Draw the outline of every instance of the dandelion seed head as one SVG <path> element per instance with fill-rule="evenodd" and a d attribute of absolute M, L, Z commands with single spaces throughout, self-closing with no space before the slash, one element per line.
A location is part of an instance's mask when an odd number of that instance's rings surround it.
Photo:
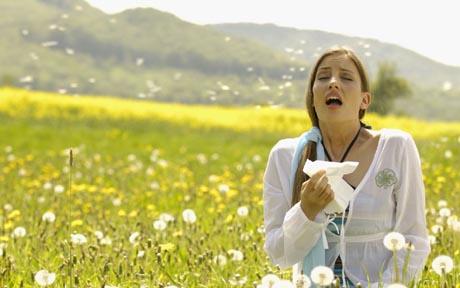
<path fill-rule="evenodd" d="M 161 213 L 159 217 L 159 219 L 167 223 L 170 222 L 171 222 L 175 220 L 175 217 L 168 213 Z"/>
<path fill-rule="evenodd" d="M 195 223 L 197 219 L 195 212 L 191 209 L 185 209 L 182 213 L 182 215 L 184 222 L 191 224 Z"/>
<path fill-rule="evenodd" d="M 308 288 L 311 286 L 311 282 L 310 278 L 306 275 L 302 275 L 297 275 L 295 279 L 294 278 L 294 283 L 296 288 Z"/>
<path fill-rule="evenodd" d="M 264 276 L 263 277 L 261 280 L 262 287 L 272 287 L 276 282 L 280 281 L 280 279 L 277 275 L 273 274 L 268 274 Z"/>
<path fill-rule="evenodd" d="M 435 272 L 439 275 L 441 276 L 445 274 L 450 273 L 453 269 L 454 265 L 453 261 L 451 257 L 446 255 L 440 255 L 435 258 L 432 263 L 432 267 Z"/>
<path fill-rule="evenodd" d="M 64 192 L 64 190 L 65 190 L 63 185 L 57 184 L 59 185 L 55 185 L 54 187 L 54 191 L 56 194 L 60 194 Z"/>
<path fill-rule="evenodd" d="M 13 230 L 12 235 L 13 238 L 21 238 L 25 237 L 27 233 L 25 228 L 21 226 L 17 227 Z"/>
<path fill-rule="evenodd" d="M 443 227 L 440 225 L 436 224 L 431 227 L 431 232 L 434 234 L 438 234 L 442 232 L 443 232 Z"/>
<path fill-rule="evenodd" d="M 50 211 L 45 212 L 42 216 L 42 221 L 44 222 L 53 223 L 55 221 L 56 217 L 54 213 Z"/>
<path fill-rule="evenodd" d="M 389 285 L 388 288 L 406 288 L 408 287 L 404 285 L 399 283 L 393 283 Z"/>
<path fill-rule="evenodd" d="M 76 233 L 78 234 L 71 234 L 71 243 L 72 243 L 76 245 L 82 245 L 87 243 L 87 238 L 82 234 Z"/>
<path fill-rule="evenodd" d="M 245 217 L 248 216 L 249 211 L 247 207 L 246 206 L 242 206 L 238 208 L 237 211 L 237 215 L 241 217 Z"/>
<path fill-rule="evenodd" d="M 449 208 L 445 207 L 441 208 L 439 211 L 439 215 L 442 217 L 446 218 L 450 216 L 451 216 L 451 210 Z"/>
<path fill-rule="evenodd" d="M 156 220 L 153 222 L 153 226 L 155 230 L 159 231 L 163 231 L 167 227 L 167 223 L 164 221 L 160 219 L 161 220 Z"/>
<path fill-rule="evenodd" d="M 3 209 L 7 212 L 11 211 L 12 209 L 13 211 L 13 206 L 11 204 L 7 203 L 5 205 L 4 203 Z"/>
<path fill-rule="evenodd" d="M 439 200 L 438 203 L 437 202 L 439 208 L 447 207 L 447 201 L 445 200 Z"/>
<path fill-rule="evenodd" d="M 137 244 L 139 236 L 140 236 L 140 232 L 133 232 L 129 237 L 129 242 L 134 245 L 135 244 Z"/>
<path fill-rule="evenodd" d="M 94 235 L 95 235 L 97 239 L 101 240 L 104 236 L 103 232 L 98 230 L 97 229 L 94 233 Z"/>
<path fill-rule="evenodd" d="M 294 284 L 290 281 L 286 280 L 281 280 L 277 282 L 271 287 L 276 288 L 295 288 Z"/>
<path fill-rule="evenodd" d="M 224 194 L 228 192 L 230 189 L 230 187 L 226 184 L 219 184 L 218 186 L 218 190 L 219 192 Z"/>
<path fill-rule="evenodd" d="M 213 263 L 214 263 L 220 266 L 225 266 L 227 263 L 227 257 L 226 257 L 223 255 L 220 254 L 216 256 L 213 259 Z"/>
<path fill-rule="evenodd" d="M 56 278 L 56 274 L 54 273 L 52 273 L 46 270 L 41 270 L 37 272 L 36 272 L 34 276 L 35 281 L 39 286 L 44 287 L 48 286 L 53 284 Z"/>
<path fill-rule="evenodd" d="M 403 248 L 405 244 L 405 240 L 404 236 L 400 233 L 396 232 L 390 232 L 385 236 L 383 241 L 384 245 L 388 250 L 393 251 L 397 251 Z"/>
<path fill-rule="evenodd" d="M 331 284 L 334 279 L 334 275 L 332 270 L 329 267 L 325 266 L 316 266 L 311 272 L 311 279 L 315 284 L 323 286 L 327 286 Z"/>
<path fill-rule="evenodd" d="M 244 256 L 242 252 L 238 250 L 234 249 L 231 249 L 226 252 L 232 257 L 231 260 L 234 261 L 242 261 L 244 258 Z"/>
<path fill-rule="evenodd" d="M 100 244 L 105 246 L 109 246 L 112 245 L 112 241 L 110 237 L 106 236 L 100 240 Z"/>

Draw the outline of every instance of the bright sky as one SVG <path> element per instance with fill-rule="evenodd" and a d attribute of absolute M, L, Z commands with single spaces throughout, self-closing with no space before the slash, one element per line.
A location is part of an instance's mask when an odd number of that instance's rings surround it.
<path fill-rule="evenodd" d="M 281 26 L 328 31 L 353 36 L 378 39 L 383 42 L 393 43 L 412 50 L 442 63 L 450 65 L 460 66 L 460 1 L 454 0 L 349 0 L 329 0 L 325 1 L 317 0 L 219 0 L 85 0 L 94 6 L 108 13 L 116 13 L 132 7 L 152 7 L 159 10 L 171 13 L 186 21 L 198 24 L 229 23 L 241 22 L 264 23 L 271 23 Z"/>

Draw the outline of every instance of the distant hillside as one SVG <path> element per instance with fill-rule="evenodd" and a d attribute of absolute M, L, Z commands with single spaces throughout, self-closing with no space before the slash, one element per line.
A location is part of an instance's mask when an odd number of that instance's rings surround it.
<path fill-rule="evenodd" d="M 95 94 L 173 102 L 230 105 L 265 105 L 304 108 L 305 81 L 312 61 L 324 49 L 334 44 L 347 44 L 363 56 L 373 76 L 378 62 L 384 60 L 397 63 L 400 74 L 411 81 L 415 92 L 413 98 L 401 100 L 395 112 L 428 119 L 458 120 L 460 108 L 460 85 L 459 68 L 442 65 L 406 49 L 376 41 L 317 31 L 305 31 L 268 25 L 242 24 L 202 26 L 182 21 L 173 15 L 150 8 L 135 9 L 112 15 L 108 15 L 90 6 L 82 0 L 23 0 L 19 1 L 0 1 L 2 42 L 0 40 L 0 86 L 16 86 L 31 89 L 52 91 L 70 95 Z M 446 108 L 446 98 L 449 102 Z"/>
<path fill-rule="evenodd" d="M 404 114 L 427 119 L 460 120 L 458 113 L 460 109 L 460 67 L 455 67 L 442 64 L 409 50 L 393 44 L 383 43 L 378 40 L 346 36 L 339 34 L 313 30 L 302 30 L 268 24 L 239 23 L 237 24 L 221 24 L 208 26 L 231 36 L 244 37 L 258 42 L 297 59 L 307 60 L 310 64 L 324 50 L 333 45 L 345 45 L 355 50 L 360 56 L 369 70 L 370 77 L 373 78 L 376 73 L 379 63 L 386 61 L 396 64 L 399 74 L 411 82 L 411 86 L 414 92 L 411 98 L 398 100 L 395 113 Z M 448 108 L 445 103 L 449 103 Z"/>
<path fill-rule="evenodd" d="M 268 46 L 276 50 L 283 52 L 287 55 L 295 55 L 296 58 L 311 61 L 315 59 L 317 54 L 329 47 L 335 45 L 345 45 L 354 49 L 362 58 L 367 64 L 370 69 L 370 74 L 375 74 L 379 62 L 386 61 L 392 62 L 396 64 L 401 75 L 418 85 L 423 86 L 437 86 L 441 87 L 445 81 L 449 81 L 453 86 L 460 87 L 460 67 L 456 67 L 444 65 L 412 51 L 393 44 L 383 43 L 377 40 L 357 37 L 350 37 L 339 34 L 313 30 L 302 30 L 291 28 L 280 27 L 272 24 L 263 24 L 263 25 L 247 23 L 229 24 L 208 25 L 229 35 L 247 38 Z"/>
<path fill-rule="evenodd" d="M 196 103 L 246 104 L 251 103 L 265 104 L 276 100 L 266 90 L 267 83 L 282 84 L 282 77 L 292 69 L 298 70 L 306 65 L 304 61 L 292 61 L 285 55 L 253 41 L 227 36 L 210 28 L 187 23 L 172 15 L 151 9 L 136 9 L 113 15 L 105 14 L 82 1 L 59 0 L 0 1 L 0 9 L 3 13 L 0 23 L 3 38 L 8 40 L 0 42 L 0 81 L 6 84 L 37 89 L 65 92 L 71 94 L 107 94 L 125 97 L 153 98 L 157 100 Z M 303 80 L 304 72 L 296 77 Z"/>

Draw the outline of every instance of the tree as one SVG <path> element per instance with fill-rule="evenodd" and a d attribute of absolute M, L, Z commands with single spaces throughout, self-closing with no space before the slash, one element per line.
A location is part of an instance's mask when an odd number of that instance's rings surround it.
<path fill-rule="evenodd" d="M 379 64 L 378 72 L 376 77 L 371 88 L 372 98 L 373 102 L 370 108 L 370 112 L 375 112 L 381 114 L 388 114 L 394 106 L 394 100 L 401 97 L 406 97 L 410 96 L 412 92 L 410 87 L 408 81 L 404 78 L 397 76 L 396 67 L 393 63 L 384 62 Z"/>

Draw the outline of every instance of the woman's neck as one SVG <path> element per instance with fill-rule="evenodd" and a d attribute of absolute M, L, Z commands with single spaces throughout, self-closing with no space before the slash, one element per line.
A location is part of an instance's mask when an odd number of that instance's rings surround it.
<path fill-rule="evenodd" d="M 358 121 L 354 121 L 338 123 L 320 122 L 319 127 L 321 132 L 324 145 L 327 150 L 332 158 L 331 161 L 339 161 L 350 144 L 358 132 L 361 127 L 359 120 Z"/>

